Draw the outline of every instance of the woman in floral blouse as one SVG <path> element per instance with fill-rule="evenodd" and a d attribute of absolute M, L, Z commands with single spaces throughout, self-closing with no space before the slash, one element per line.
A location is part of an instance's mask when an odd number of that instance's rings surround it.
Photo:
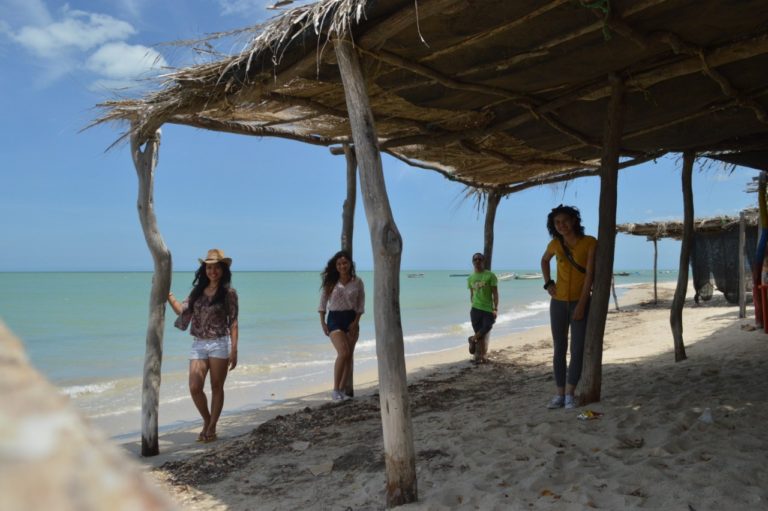
<path fill-rule="evenodd" d="M 192 399 L 203 420 L 203 428 L 198 438 L 198 442 L 209 442 L 217 439 L 216 428 L 224 403 L 224 383 L 228 372 L 237 366 L 238 325 L 238 297 L 235 289 L 230 287 L 231 277 L 231 258 L 226 257 L 221 249 L 211 249 L 204 260 L 199 258 L 200 266 L 193 281 L 193 288 L 189 296 L 181 303 L 174 297 L 173 293 L 169 293 L 168 300 L 175 313 L 179 315 L 175 323 L 175 327 L 185 330 L 191 324 L 190 331 L 194 339 L 191 347 L 189 371 L 189 387 Z M 205 379 L 210 371 L 211 399 L 210 410 L 204 389 Z"/>
<path fill-rule="evenodd" d="M 354 348 L 359 336 L 359 321 L 364 312 L 365 294 L 362 280 L 356 277 L 354 264 L 349 254 L 341 250 L 329 260 L 322 274 L 321 298 L 318 310 L 322 329 L 325 335 L 329 337 L 337 353 L 334 369 L 332 400 L 346 400 L 352 397 L 343 391 L 352 372 Z"/>

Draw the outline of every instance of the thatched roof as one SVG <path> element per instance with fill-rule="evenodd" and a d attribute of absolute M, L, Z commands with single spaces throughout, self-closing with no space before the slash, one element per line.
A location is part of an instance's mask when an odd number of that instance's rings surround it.
<path fill-rule="evenodd" d="M 275 136 L 328 146 L 350 141 L 344 96 L 331 39 L 351 36 L 362 59 L 381 150 L 473 186 L 513 186 L 594 174 L 599 161 L 611 75 L 621 77 L 628 85 L 625 130 L 621 148 L 625 166 L 651 159 L 669 151 L 737 151 L 768 147 L 768 4 L 767 0 L 715 1 L 693 0 L 326 0 L 287 11 L 267 24 L 238 33 L 250 39 L 240 53 L 168 74 L 159 90 L 142 98 L 107 102 L 99 122 L 130 121 L 143 139 L 165 122 L 256 136 Z"/>
<path fill-rule="evenodd" d="M 617 232 L 637 236 L 645 236 L 650 240 L 666 238 L 681 240 L 683 235 L 683 221 L 659 221 L 658 222 L 618 224 L 616 228 Z M 702 234 L 713 234 L 738 228 L 740 221 L 739 217 L 721 216 L 694 220 L 694 232 Z M 744 210 L 747 226 L 756 227 L 758 223 L 758 213 L 756 209 Z"/>

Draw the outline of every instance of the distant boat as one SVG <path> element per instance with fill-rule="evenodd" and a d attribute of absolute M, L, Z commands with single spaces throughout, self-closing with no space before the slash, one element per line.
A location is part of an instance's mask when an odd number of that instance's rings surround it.
<path fill-rule="evenodd" d="M 450 274 L 449 277 L 467 277 L 470 275 L 467 273 L 463 274 Z"/>
<path fill-rule="evenodd" d="M 628 272 L 616 272 L 612 275 L 617 276 L 628 276 L 631 274 Z"/>
<path fill-rule="evenodd" d="M 499 281 L 503 281 L 510 280 L 516 277 L 514 273 L 502 273 L 497 276 L 497 280 Z"/>
<path fill-rule="evenodd" d="M 411 273 L 406 276 L 409 278 L 420 278 L 424 277 L 424 273 Z"/>
<path fill-rule="evenodd" d="M 523 274 L 515 274 L 514 277 L 516 279 L 523 280 L 527 280 L 542 279 L 543 275 L 540 273 L 525 273 Z"/>

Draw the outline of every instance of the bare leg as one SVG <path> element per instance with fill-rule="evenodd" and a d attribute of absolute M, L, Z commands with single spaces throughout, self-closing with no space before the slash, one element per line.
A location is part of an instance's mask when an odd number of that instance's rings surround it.
<path fill-rule="evenodd" d="M 334 330 L 329 336 L 337 352 L 337 356 L 334 367 L 334 390 L 340 390 L 346 381 L 348 369 L 351 357 L 350 343 L 346 333 L 341 330 Z"/>
<path fill-rule="evenodd" d="M 204 440 L 210 423 L 211 417 L 208 407 L 207 397 L 204 391 L 204 382 L 209 369 L 208 360 L 190 360 L 189 371 L 189 389 L 193 401 L 204 422 L 202 430 L 200 434 L 199 440 Z"/>
<path fill-rule="evenodd" d="M 224 400 L 224 383 L 226 379 L 228 368 L 228 359 L 209 358 L 211 391 L 212 393 L 210 419 L 206 435 L 208 440 L 212 440 L 216 438 L 216 429 L 217 423 L 223 408 Z"/>

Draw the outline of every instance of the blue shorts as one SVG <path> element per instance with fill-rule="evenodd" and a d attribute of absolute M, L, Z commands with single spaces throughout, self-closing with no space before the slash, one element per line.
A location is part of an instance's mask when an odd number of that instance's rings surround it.
<path fill-rule="evenodd" d="M 356 317 L 357 315 L 356 311 L 352 310 L 345 310 L 343 311 L 329 311 L 327 317 L 327 325 L 330 333 L 331 332 L 338 330 L 344 331 L 346 334 L 349 330 L 349 327 Z"/>
<path fill-rule="evenodd" d="M 192 344 L 189 358 L 192 360 L 206 360 L 210 358 L 224 359 L 228 359 L 230 354 L 230 339 L 228 335 L 217 339 L 202 339 L 194 338 Z"/>

